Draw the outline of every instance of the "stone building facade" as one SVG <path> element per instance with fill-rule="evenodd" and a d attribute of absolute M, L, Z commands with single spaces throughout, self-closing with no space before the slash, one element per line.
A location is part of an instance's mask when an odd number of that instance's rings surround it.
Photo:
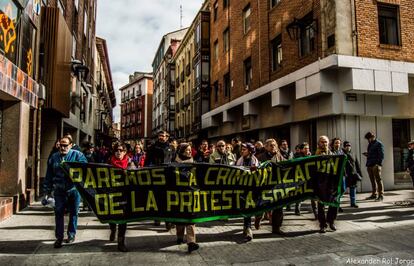
<path fill-rule="evenodd" d="M 175 66 L 175 99 L 176 123 L 175 134 L 177 138 L 182 138 L 199 141 L 204 136 L 201 127 L 201 115 L 209 110 L 210 60 L 210 45 L 209 41 L 210 35 L 210 27 L 209 22 L 210 18 L 209 5 L 209 1 L 205 1 L 196 16 L 183 39 L 173 59 Z"/>
<path fill-rule="evenodd" d="M 163 130 L 169 131 L 170 135 L 174 135 L 175 131 L 175 65 L 172 60 L 182 40 L 188 29 L 181 29 L 164 35 L 157 50 L 152 64 L 154 76 L 154 85 L 152 119 L 153 117 L 152 129 L 153 135 L 156 135 L 158 131 Z"/>

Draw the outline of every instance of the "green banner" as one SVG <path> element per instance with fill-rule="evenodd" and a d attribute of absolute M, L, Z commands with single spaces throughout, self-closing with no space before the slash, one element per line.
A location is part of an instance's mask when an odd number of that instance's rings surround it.
<path fill-rule="evenodd" d="M 196 223 L 234 217 L 251 216 L 310 198 L 318 200 L 327 205 L 338 206 L 342 192 L 342 179 L 346 158 L 343 154 L 333 156 L 314 156 L 287 161 L 275 164 L 268 162 L 254 170 L 238 167 L 198 163 L 190 164 L 172 164 L 156 167 L 141 168 L 136 170 L 124 170 L 103 164 L 63 163 L 69 177 L 101 222 L 123 223 L 132 221 L 147 220 L 160 220 L 173 222 Z"/>

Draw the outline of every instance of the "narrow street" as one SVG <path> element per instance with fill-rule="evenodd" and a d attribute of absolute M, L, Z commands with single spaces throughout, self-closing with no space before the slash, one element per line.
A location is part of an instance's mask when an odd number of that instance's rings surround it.
<path fill-rule="evenodd" d="M 302 216 L 297 216 L 290 212 L 285 212 L 285 220 L 282 229 L 287 234 L 283 237 L 270 234 L 270 227 L 266 221 L 260 230 L 255 230 L 253 242 L 242 243 L 242 219 L 219 221 L 197 225 L 197 240 L 201 246 L 199 250 L 189 255 L 185 244 L 176 246 L 175 230 L 167 232 L 163 226 L 157 227 L 150 222 L 135 223 L 128 225 L 127 238 L 128 253 L 117 252 L 116 244 L 108 242 L 109 232 L 108 226 L 100 223 L 92 213 L 82 212 L 79 219 L 78 233 L 74 244 L 66 245 L 60 249 L 53 249 L 54 235 L 54 217 L 53 212 L 37 203 L 0 224 L 0 265 L 134 265 L 166 265 L 235 265 L 239 264 L 262 265 L 345 265 L 353 264 L 388 265 L 409 265 L 414 263 L 414 192 L 410 190 L 386 191 L 384 202 L 358 200 L 359 209 L 350 208 L 347 194 L 343 200 L 344 212 L 339 214 L 337 225 L 338 232 L 318 233 L 318 223 L 312 219 L 309 201 L 302 204 Z M 370 194 L 359 194 L 357 199 L 363 199 Z"/>

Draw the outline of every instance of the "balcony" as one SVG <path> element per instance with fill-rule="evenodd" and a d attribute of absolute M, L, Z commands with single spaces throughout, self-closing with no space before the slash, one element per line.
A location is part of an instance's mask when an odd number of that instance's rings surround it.
<path fill-rule="evenodd" d="M 186 67 L 186 76 L 190 76 L 191 72 L 191 68 L 190 64 L 187 64 Z"/>
<path fill-rule="evenodd" d="M 190 94 L 186 94 L 184 98 L 184 106 L 186 107 L 190 105 Z"/>
<path fill-rule="evenodd" d="M 201 121 L 199 121 L 192 124 L 192 132 L 194 133 L 198 133 L 201 129 Z M 201 118 L 198 119 L 201 120 Z"/>
<path fill-rule="evenodd" d="M 185 79 L 184 72 L 183 70 L 180 75 L 180 81 L 183 82 L 184 82 Z"/>
<path fill-rule="evenodd" d="M 193 92 L 192 99 L 194 101 L 200 98 L 200 91 L 199 87 L 196 87 Z"/>
<path fill-rule="evenodd" d="M 180 109 L 183 110 L 184 110 L 184 98 L 180 100 Z"/>

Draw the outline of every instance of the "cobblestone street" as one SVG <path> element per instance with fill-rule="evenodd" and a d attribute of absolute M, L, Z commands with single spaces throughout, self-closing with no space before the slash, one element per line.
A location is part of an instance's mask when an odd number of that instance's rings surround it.
<path fill-rule="evenodd" d="M 309 201 L 302 204 L 302 216 L 297 216 L 290 212 L 285 212 L 285 220 L 282 229 L 287 234 L 283 237 L 270 234 L 271 229 L 266 220 L 261 230 L 255 230 L 254 241 L 244 244 L 241 232 L 243 220 L 239 219 L 201 224 L 197 226 L 197 240 L 200 244 L 200 250 L 188 256 L 186 245 L 177 246 L 175 242 L 175 231 L 167 232 L 163 226 L 157 227 L 148 222 L 128 224 L 127 239 L 128 253 L 117 252 L 116 244 L 108 242 L 109 230 L 107 225 L 99 223 L 92 213 L 82 212 L 79 222 L 77 238 L 74 244 L 66 245 L 60 249 L 53 249 L 54 235 L 54 217 L 51 211 L 39 205 L 33 206 L 5 221 L 0 224 L 0 265 L 135 265 L 139 264 L 206 265 L 252 264 L 257 265 L 342 265 L 358 263 L 388 265 L 392 264 L 406 265 L 414 259 L 414 205 L 414 193 L 410 190 L 386 192 L 384 203 L 362 200 L 358 202 L 360 209 L 352 209 L 348 207 L 347 194 L 343 200 L 344 213 L 340 213 L 337 221 L 338 231 L 319 235 L 317 222 L 312 219 Z M 359 194 L 358 199 L 364 199 L 369 194 Z"/>

